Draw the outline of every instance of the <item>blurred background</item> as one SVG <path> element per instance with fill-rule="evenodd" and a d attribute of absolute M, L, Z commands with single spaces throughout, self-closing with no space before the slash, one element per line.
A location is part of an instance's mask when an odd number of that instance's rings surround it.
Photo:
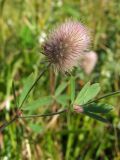
<path fill-rule="evenodd" d="M 41 70 L 46 66 L 45 62 L 42 64 L 44 57 L 41 53 L 41 45 L 48 32 L 57 24 L 64 22 L 65 19 L 70 18 L 77 20 L 81 22 L 91 29 L 92 35 L 92 42 L 91 51 L 95 53 L 95 61 L 90 70 L 88 68 L 89 63 L 75 69 L 72 74 L 75 78 L 76 88 L 76 93 L 80 90 L 87 81 L 93 82 L 99 82 L 101 86 L 101 91 L 99 96 L 110 92 L 120 90 L 120 0 L 96 0 L 92 1 L 88 0 L 11 0 L 0 0 L 0 126 L 5 120 L 9 120 L 15 113 L 15 106 L 13 100 L 13 95 L 11 89 L 12 80 L 14 79 L 17 97 L 19 95 L 22 89 L 23 83 L 27 76 L 32 72 L 34 72 L 36 77 Z M 3 160 L 80 160 L 120 160 L 120 96 L 113 96 L 102 100 L 113 105 L 114 109 L 107 117 L 113 125 L 115 127 L 112 128 L 106 124 L 94 120 L 86 116 L 74 114 L 69 118 L 66 114 L 58 115 L 53 117 L 30 119 L 21 119 L 7 127 L 0 135 L 0 159 Z M 27 103 L 40 98 L 46 101 L 38 107 L 29 109 L 24 111 L 25 114 L 41 114 L 49 111 L 54 112 L 60 108 L 65 107 L 69 107 L 70 87 L 69 81 L 70 76 L 64 76 L 60 74 L 55 75 L 53 69 L 49 68 L 30 95 L 26 103 Z M 67 87 L 55 97 L 56 90 L 62 82 L 68 83 Z M 53 94 L 54 101 L 48 98 Z"/>

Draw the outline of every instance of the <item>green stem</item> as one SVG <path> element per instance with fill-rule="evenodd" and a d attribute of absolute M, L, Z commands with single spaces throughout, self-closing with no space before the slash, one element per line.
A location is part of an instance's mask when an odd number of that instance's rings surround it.
<path fill-rule="evenodd" d="M 67 112 L 67 109 L 65 109 L 57 112 L 45 114 L 35 115 L 21 116 L 17 115 L 12 119 L 8 122 L 5 122 L 4 124 L 0 126 L 0 131 L 1 133 L 4 129 L 5 128 L 15 121 L 20 118 L 34 118 L 43 117 L 52 116 L 64 113 L 65 112 Z"/>
<path fill-rule="evenodd" d="M 17 118 L 18 120 L 18 116 L 16 115 L 15 117 L 8 122 L 6 122 L 2 125 L 0 127 L 0 131 L 1 133 L 4 129 L 5 128 L 15 121 Z"/>
<path fill-rule="evenodd" d="M 51 64 L 50 62 L 45 68 L 36 79 L 35 81 L 27 93 L 20 106 L 19 105 L 19 109 L 21 109 L 23 105 L 29 94 L 34 87 L 37 83 L 39 80 L 43 75 L 47 69 Z"/>
<path fill-rule="evenodd" d="M 22 116 L 17 117 L 19 118 L 34 118 L 43 117 L 52 116 L 56 115 L 61 114 L 67 111 L 67 109 L 64 109 L 64 110 L 52 113 L 42 114 L 38 115 L 34 115 Z"/>
<path fill-rule="evenodd" d="M 14 99 L 15 107 L 18 107 L 17 97 L 15 91 L 15 86 L 13 81 L 12 84 L 12 88 Z"/>
<path fill-rule="evenodd" d="M 119 91 L 113 92 L 110 93 L 102 96 L 96 99 L 85 104 L 83 106 L 93 103 L 105 98 L 109 97 L 113 95 L 119 94 L 120 93 L 120 89 Z"/>

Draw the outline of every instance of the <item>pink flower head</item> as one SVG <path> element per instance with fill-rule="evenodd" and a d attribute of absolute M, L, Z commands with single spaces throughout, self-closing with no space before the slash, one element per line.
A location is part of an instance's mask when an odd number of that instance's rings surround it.
<path fill-rule="evenodd" d="M 76 66 L 80 63 L 78 63 L 81 56 L 81 55 L 85 55 L 84 54 L 89 47 L 91 39 L 90 38 L 90 33 L 88 29 L 85 26 L 78 22 L 68 20 L 70 21 L 66 21 L 54 29 L 53 30 L 48 36 L 48 37 L 43 45 L 43 50 L 44 54 L 53 65 L 54 63 L 55 68 L 63 72 L 67 72 L 72 70 L 74 66 Z"/>
<path fill-rule="evenodd" d="M 98 57 L 96 53 L 97 52 L 91 51 L 90 52 L 86 52 L 86 54 L 85 55 L 81 57 L 80 61 L 80 65 L 81 67 L 87 75 L 91 74 L 91 73 L 95 67 L 96 63 L 97 63 Z"/>

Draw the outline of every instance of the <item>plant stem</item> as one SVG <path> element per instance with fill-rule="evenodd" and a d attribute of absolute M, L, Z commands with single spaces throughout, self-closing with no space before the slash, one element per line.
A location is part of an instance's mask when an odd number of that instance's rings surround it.
<path fill-rule="evenodd" d="M 15 121 L 20 118 L 34 118 L 43 117 L 52 116 L 64 113 L 65 112 L 67 112 L 67 109 L 65 109 L 57 112 L 45 114 L 35 115 L 22 116 L 16 115 L 13 119 L 8 122 L 6 122 L 2 125 L 0 127 L 0 131 L 1 133 L 4 129 L 5 128 L 9 125 Z"/>
<path fill-rule="evenodd" d="M 18 120 L 18 116 L 16 115 L 15 117 L 8 122 L 6 122 L 2 125 L 0 127 L 0 131 L 1 133 L 4 129 L 5 128 L 15 121 L 17 118 Z"/>
<path fill-rule="evenodd" d="M 29 94 L 34 87 L 37 83 L 39 80 L 43 75 L 47 69 L 51 64 L 50 62 L 45 68 L 36 79 L 35 81 L 27 93 L 21 104 L 18 108 L 21 109 L 23 105 Z"/>
<path fill-rule="evenodd" d="M 109 97 L 113 95 L 119 94 L 120 93 L 120 89 L 119 91 L 113 92 L 110 93 L 102 96 L 96 99 L 85 104 L 83 106 L 93 103 L 105 98 Z"/>
<path fill-rule="evenodd" d="M 42 114 L 38 115 L 34 115 L 22 116 L 17 117 L 19 118 L 34 118 L 43 117 L 52 116 L 56 115 L 61 114 L 67 111 L 67 109 L 64 109 L 64 110 L 52 113 Z"/>
<path fill-rule="evenodd" d="M 20 106 L 19 107 L 18 106 L 19 112 L 22 107 L 29 94 L 34 87 L 37 83 L 39 80 L 43 75 L 47 69 L 51 64 L 50 62 L 45 68 L 36 79 L 35 81 L 27 93 Z M 16 116 L 12 119 L 10 121 L 6 122 L 2 125 L 0 127 L 0 131 L 1 133 L 4 129 L 5 128 L 16 120 L 16 119 L 21 118 L 20 115 L 16 114 Z M 15 92 L 14 82 L 12 85 L 12 86 L 14 98 L 16 107 L 17 107 L 17 100 Z M 32 116 L 35 117 L 35 116 L 36 115 Z M 53 114 L 54 116 L 54 113 Z M 52 117 L 52 114 L 51 115 Z"/>
<path fill-rule="evenodd" d="M 12 88 L 14 99 L 15 107 L 18 107 L 17 96 L 16 95 L 14 82 L 12 82 Z"/>

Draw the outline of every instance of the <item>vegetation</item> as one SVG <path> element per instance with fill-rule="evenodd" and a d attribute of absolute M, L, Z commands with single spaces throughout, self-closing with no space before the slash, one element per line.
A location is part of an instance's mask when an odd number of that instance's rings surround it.
<path fill-rule="evenodd" d="M 99 83 L 101 87 L 101 90 L 98 97 L 108 93 L 120 90 L 120 44 L 120 22 L 119 18 L 120 12 L 120 0 L 96 0 L 92 1 L 84 0 L 63 0 L 45 0 L 14 0 L 10 1 L 6 0 L 0 0 L 0 103 L 0 126 L 5 120 L 8 121 L 15 115 L 16 109 L 12 89 L 12 82 L 14 81 L 15 85 L 15 89 L 17 97 L 24 92 L 23 87 L 29 79 L 34 80 L 47 64 L 41 52 L 41 45 L 45 37 L 51 28 L 68 18 L 71 18 L 79 21 L 83 23 L 92 30 L 92 36 L 93 40 L 91 49 L 97 53 L 98 57 L 98 61 L 93 72 L 89 75 L 85 74 L 83 69 L 79 67 L 77 68 L 70 75 L 65 76 L 62 74 L 54 72 L 52 67 L 48 68 L 44 75 L 37 84 L 32 92 L 31 92 L 22 109 L 25 115 L 52 113 L 65 108 L 70 108 L 70 100 L 74 99 L 74 93 L 71 93 L 71 87 L 75 86 L 75 98 L 83 86 L 89 81 L 92 83 Z M 68 112 L 50 117 L 24 119 L 20 119 L 6 127 L 4 131 L 0 133 L 0 159 L 20 160 L 21 159 L 36 160 L 40 159 L 45 160 L 79 160 L 120 160 L 120 118 L 120 95 L 116 95 L 101 99 L 101 102 L 111 104 L 115 108 L 108 114 L 103 116 L 107 118 L 112 125 L 107 123 L 103 123 L 91 118 L 87 115 Z M 23 99 L 22 95 L 19 97 L 19 104 Z M 27 78 L 31 73 L 32 71 L 35 75 Z M 35 103 L 32 103 L 36 100 L 39 100 Z"/>

